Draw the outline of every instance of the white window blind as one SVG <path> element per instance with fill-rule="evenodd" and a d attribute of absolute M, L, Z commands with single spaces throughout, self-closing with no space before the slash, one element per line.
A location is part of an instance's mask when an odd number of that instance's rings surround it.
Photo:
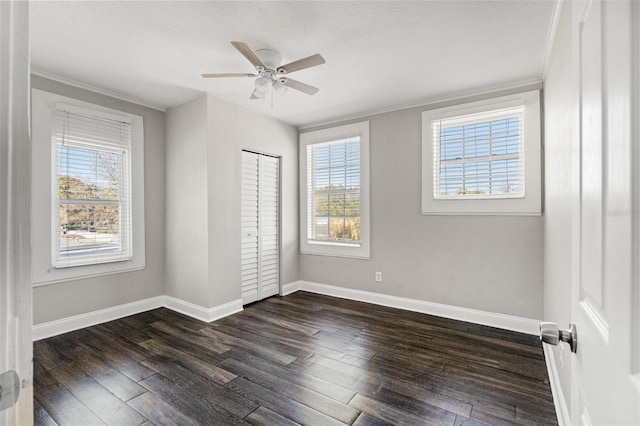
<path fill-rule="evenodd" d="M 53 213 L 53 265 L 57 268 L 105 263 L 132 259 L 130 158 L 131 142 L 131 124 L 124 119 L 94 115 L 92 111 L 82 112 L 75 108 L 70 110 L 62 108 L 54 111 L 53 150 L 54 154 L 53 191 L 54 208 Z"/>
<path fill-rule="evenodd" d="M 518 106 L 436 120 L 432 121 L 434 159 L 433 195 L 435 199 L 471 199 L 520 198 L 524 197 L 523 106 Z"/>
<path fill-rule="evenodd" d="M 361 240 L 361 192 L 360 137 L 355 137 L 334 141 L 307 145 L 307 241 L 312 242 L 330 242 L 354 245 L 359 245 Z"/>

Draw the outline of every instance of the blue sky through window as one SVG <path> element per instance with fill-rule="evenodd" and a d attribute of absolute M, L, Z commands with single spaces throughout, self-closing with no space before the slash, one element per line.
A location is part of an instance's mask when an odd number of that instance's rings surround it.
<path fill-rule="evenodd" d="M 326 189 L 330 187 L 337 187 L 345 189 L 359 189 L 360 185 L 360 144 L 358 139 L 337 143 L 321 144 L 313 148 L 314 190 L 319 190 Z"/>

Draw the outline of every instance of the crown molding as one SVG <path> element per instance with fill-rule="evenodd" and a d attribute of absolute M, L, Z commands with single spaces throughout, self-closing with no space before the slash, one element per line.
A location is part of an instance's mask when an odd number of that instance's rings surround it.
<path fill-rule="evenodd" d="M 297 126 L 299 131 L 307 131 L 330 125 L 345 124 L 357 120 L 369 118 L 376 115 L 414 108 L 423 108 L 428 109 L 439 106 L 440 104 L 458 101 L 461 103 L 468 101 L 473 98 L 492 95 L 505 94 L 504 92 L 516 93 L 521 91 L 538 90 L 542 89 L 543 82 L 542 79 L 532 79 L 512 83 L 490 86 L 481 89 L 470 91 L 463 91 L 444 96 L 428 98 L 422 101 L 404 104 L 400 104 L 385 108 L 375 109 L 337 119 L 318 122 Z"/>
<path fill-rule="evenodd" d="M 550 59 L 557 31 L 557 29 L 561 13 L 564 0 L 556 0 L 552 14 L 549 30 L 547 36 L 542 73 L 543 79 L 546 79 L 547 72 Z"/>
<path fill-rule="evenodd" d="M 157 110 L 162 112 L 166 112 L 166 107 L 146 102 L 139 99 L 91 85 L 64 77 L 32 67 L 31 70 L 31 74 L 67 85 L 86 90 L 103 95 L 142 106 Z"/>

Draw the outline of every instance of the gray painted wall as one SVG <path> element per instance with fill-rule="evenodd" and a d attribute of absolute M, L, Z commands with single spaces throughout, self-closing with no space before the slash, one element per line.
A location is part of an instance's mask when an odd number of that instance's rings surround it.
<path fill-rule="evenodd" d="M 159 111 L 33 75 L 31 83 L 32 88 L 38 89 L 142 116 L 144 120 L 145 176 L 145 190 L 146 266 L 144 270 L 66 282 L 37 287 L 33 291 L 33 300 L 34 324 L 38 324 L 131 302 L 164 294 L 165 224 L 165 114 Z"/>
<path fill-rule="evenodd" d="M 169 110 L 167 118 L 167 294 L 207 308 L 218 306 L 241 298 L 240 276 L 241 266 L 241 151 L 246 149 L 281 157 L 281 284 L 298 281 L 298 218 L 297 197 L 298 191 L 297 130 L 293 127 L 211 96 L 203 96 Z"/>
<path fill-rule="evenodd" d="M 572 30 L 571 12 L 572 6 L 570 2 L 564 2 L 550 59 L 544 87 L 545 113 L 545 197 L 546 207 L 544 219 L 544 320 L 555 322 L 564 329 L 571 322 L 572 242 L 572 213 L 571 209 L 572 195 L 572 143 L 574 128 L 576 121 L 576 106 L 572 90 L 574 83 L 571 61 L 572 54 L 571 35 Z M 571 353 L 568 349 L 564 351 L 564 360 L 559 347 L 554 347 L 553 350 L 565 400 L 570 405 L 570 387 Z"/>
<path fill-rule="evenodd" d="M 166 294 L 188 302 L 208 307 L 208 254 L 207 179 L 207 130 L 206 97 L 202 96 L 167 111 L 166 202 Z"/>
<path fill-rule="evenodd" d="M 421 112 L 427 108 L 421 107 L 370 116 L 371 224 L 371 260 L 364 260 L 308 255 L 300 255 L 300 275 L 303 280 L 480 310 L 537 319 L 542 317 L 543 280 L 542 273 L 542 217 L 493 216 L 421 216 Z M 374 279 L 375 270 L 383 272 L 383 283 L 376 283 Z M 449 105 L 442 103 L 430 107 L 435 108 Z M 464 101 L 478 100 L 482 97 L 475 97 Z"/>
<path fill-rule="evenodd" d="M 245 149 L 281 157 L 281 226 L 280 281 L 282 285 L 299 280 L 298 259 L 298 132 L 294 127 L 212 96 L 207 96 L 208 114 L 208 142 L 209 228 L 209 285 L 211 306 L 215 306 L 241 298 L 241 151 Z"/>
<path fill-rule="evenodd" d="M 167 142 L 165 147 L 165 113 L 35 76 L 33 87 L 143 116 L 145 121 L 145 183 L 147 268 L 143 271 L 50 285 L 34 289 L 34 323 L 41 323 L 163 294 L 167 294 L 205 307 L 217 306 L 240 298 L 240 163 L 242 148 L 281 156 L 282 196 L 281 284 L 300 279 L 469 308 L 533 318 L 542 318 L 542 221 L 540 217 L 426 216 L 420 215 L 421 159 L 421 112 L 426 108 L 415 108 L 371 116 L 371 179 L 372 257 L 369 261 L 298 254 L 298 146 L 296 129 L 290 126 L 210 96 L 204 96 L 169 110 L 166 115 Z M 374 271 L 383 271 L 383 284 L 374 283 Z M 166 220 L 166 258 L 165 253 L 165 216 Z"/>

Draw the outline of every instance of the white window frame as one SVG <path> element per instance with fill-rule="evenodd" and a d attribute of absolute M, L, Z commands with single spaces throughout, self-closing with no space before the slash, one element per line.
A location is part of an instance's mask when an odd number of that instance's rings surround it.
<path fill-rule="evenodd" d="M 144 143 L 143 118 L 139 116 L 32 88 L 32 219 L 32 278 L 35 286 L 39 286 L 130 271 L 145 269 L 144 185 Z M 131 123 L 130 171 L 131 187 L 131 219 L 132 257 L 128 260 L 88 265 L 64 267 L 53 267 L 55 242 L 51 239 L 58 234 L 53 232 L 53 210 L 56 203 L 54 191 L 56 187 L 53 177 L 53 172 L 57 166 L 54 162 L 56 156 L 52 139 L 52 131 L 54 124 L 54 111 L 62 105 L 67 108 L 111 119 L 117 118 Z"/>
<path fill-rule="evenodd" d="M 120 140 L 121 144 L 115 145 L 111 143 L 101 144 L 94 141 L 81 143 L 58 141 L 56 135 L 52 135 L 52 142 L 54 146 L 52 151 L 52 198 L 55 202 L 52 211 L 52 240 L 53 244 L 52 257 L 52 262 L 55 268 L 73 267 L 130 260 L 132 255 L 131 245 L 131 181 L 130 177 L 131 171 L 131 145 L 130 136 L 128 141 Z M 57 148 L 61 145 L 68 145 L 76 148 L 87 149 L 118 154 L 126 158 L 124 166 L 120 172 L 119 181 L 127 187 L 119 187 L 120 199 L 107 201 L 107 204 L 120 206 L 121 220 L 119 224 L 120 228 L 120 244 L 121 250 L 115 253 L 85 256 L 72 256 L 66 259 L 60 256 L 60 216 L 56 213 L 66 201 L 56 196 L 59 190 L 58 171 L 60 159 Z M 107 114 L 100 111 L 90 110 L 60 103 L 56 103 L 54 114 L 58 115 L 73 114 L 77 117 L 83 116 L 89 119 L 96 118 L 100 120 L 107 120 L 115 124 L 131 126 L 131 120 L 126 117 Z M 84 203 L 96 205 L 101 204 L 95 200 L 72 200 L 78 203 Z M 65 121 L 69 120 L 68 115 Z"/>
<path fill-rule="evenodd" d="M 541 138 L 540 115 L 540 95 L 538 90 L 526 92 L 426 111 L 422 112 L 422 215 L 541 215 L 542 182 L 541 177 Z M 442 197 L 434 195 L 434 176 L 436 164 L 434 160 L 434 135 L 432 122 L 472 114 L 477 114 L 517 106 L 524 106 L 522 125 L 522 147 L 524 196 L 512 197 L 493 196 L 489 197 Z"/>
<path fill-rule="evenodd" d="M 302 254 L 320 255 L 364 259 L 370 259 L 370 204 L 369 197 L 370 191 L 369 150 L 369 121 L 354 123 L 300 134 L 299 162 L 300 178 L 300 249 Z M 309 213 L 307 209 L 307 146 L 346 139 L 360 137 L 360 243 L 356 244 L 351 243 L 310 241 L 307 234 L 308 230 L 307 226 Z"/>

